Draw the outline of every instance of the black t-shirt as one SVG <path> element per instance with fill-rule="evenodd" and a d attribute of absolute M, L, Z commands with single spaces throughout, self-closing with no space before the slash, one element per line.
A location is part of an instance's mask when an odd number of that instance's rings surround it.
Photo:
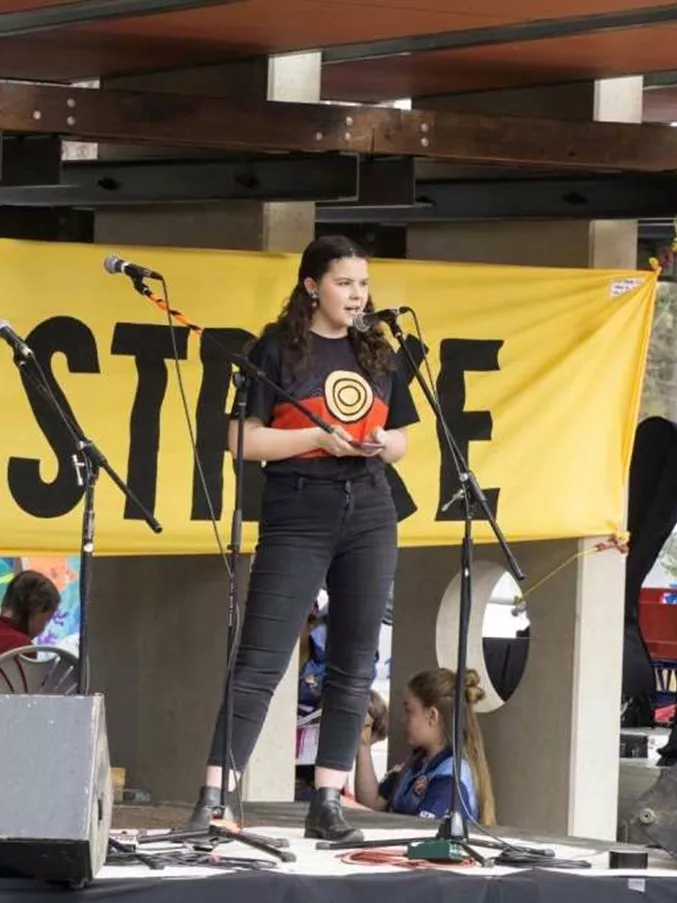
<path fill-rule="evenodd" d="M 307 365 L 295 372 L 283 361 L 281 345 L 274 332 L 262 337 L 251 350 L 248 358 L 274 382 L 324 420 L 345 429 L 357 440 L 365 440 L 375 428 L 398 429 L 417 422 L 418 416 L 408 386 L 407 376 L 398 367 L 393 353 L 393 369 L 372 379 L 362 370 L 349 337 L 330 339 L 311 333 L 310 359 Z M 266 473 L 291 474 L 327 479 L 351 479 L 363 472 L 383 469 L 385 463 L 377 456 L 372 458 L 354 457 L 337 458 L 317 448 L 304 456 L 266 463 Z M 315 426 L 309 418 L 276 394 L 274 390 L 258 380 L 250 379 L 247 398 L 246 416 L 259 418 L 265 426 L 282 429 L 301 429 Z"/>

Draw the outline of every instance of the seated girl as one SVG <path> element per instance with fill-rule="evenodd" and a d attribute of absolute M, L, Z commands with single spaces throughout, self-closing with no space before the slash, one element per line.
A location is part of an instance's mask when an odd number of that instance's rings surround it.
<path fill-rule="evenodd" d="M 440 819 L 449 811 L 453 770 L 452 741 L 452 721 L 455 674 L 447 668 L 418 673 L 409 681 L 404 700 L 404 724 L 407 743 L 412 751 L 405 763 L 392 771 L 379 783 L 375 774 L 371 753 L 371 740 L 368 724 L 363 733 L 356 762 L 355 795 L 357 802 L 371 809 Z M 465 756 L 460 769 L 460 778 L 462 801 L 466 815 L 487 825 L 495 824 L 495 808 L 492 785 L 474 705 L 484 697 L 476 671 L 467 671 L 465 688 L 466 712 L 464 734 Z"/>

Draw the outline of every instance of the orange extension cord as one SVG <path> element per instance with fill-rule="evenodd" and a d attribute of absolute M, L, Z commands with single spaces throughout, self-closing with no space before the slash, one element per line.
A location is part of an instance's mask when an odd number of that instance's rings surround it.
<path fill-rule="evenodd" d="M 472 867 L 475 863 L 469 857 L 458 863 L 433 862 L 426 860 L 409 859 L 404 853 L 382 849 L 369 849 L 347 852 L 339 857 L 341 862 L 348 864 L 355 864 L 372 866 L 377 865 L 394 867 L 406 869 L 451 869 Z"/>

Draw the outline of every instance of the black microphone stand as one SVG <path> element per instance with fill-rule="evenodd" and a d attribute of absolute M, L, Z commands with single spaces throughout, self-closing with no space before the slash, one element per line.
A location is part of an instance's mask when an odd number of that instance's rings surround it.
<path fill-rule="evenodd" d="M 47 401 L 52 409 L 61 420 L 72 437 L 76 450 L 73 459 L 78 486 L 84 487 L 84 507 L 82 523 L 80 550 L 80 607 L 78 693 L 86 696 L 89 692 L 89 656 L 88 613 L 90 601 L 95 531 L 95 490 L 100 471 L 105 471 L 124 496 L 134 504 L 151 530 L 156 533 L 163 531 L 161 525 L 115 471 L 100 450 L 85 434 L 76 418 L 67 412 L 58 399 L 33 353 L 26 355 L 15 353 L 13 359 L 23 380 L 31 384 Z"/>
<path fill-rule="evenodd" d="M 326 432 L 332 433 L 334 428 L 268 377 L 266 373 L 251 362 L 245 355 L 230 352 L 207 332 L 202 335 L 218 346 L 228 362 L 238 368 L 233 378 L 236 391 L 234 409 L 238 427 L 235 460 L 235 488 L 228 561 L 228 608 L 226 626 L 226 640 L 227 660 L 222 702 L 223 720 L 223 749 L 219 806 L 221 818 L 226 815 L 230 766 L 235 771 L 232 754 L 233 686 L 232 678 L 239 642 L 236 630 L 238 595 L 238 579 L 241 551 L 243 516 L 244 428 L 246 417 L 247 390 L 251 379 L 261 382 L 302 413 L 312 422 Z M 174 830 L 160 835 L 155 834 L 140 838 L 138 843 L 151 843 L 161 841 L 181 842 L 208 839 L 219 843 L 229 840 L 237 841 L 267 853 L 285 862 L 296 862 L 296 856 L 286 849 L 290 845 L 286 839 L 273 838 L 230 828 L 226 825 L 212 824 L 205 829 Z M 153 293 L 140 278 L 131 278 L 137 292 L 167 310 L 170 316 L 177 313 L 168 308 L 167 302 Z"/>
<path fill-rule="evenodd" d="M 437 398 L 420 373 L 397 319 L 398 311 L 382 311 L 379 318 L 385 322 L 402 350 L 412 374 L 417 381 L 435 417 L 458 474 L 460 488 L 450 500 L 443 505 L 443 511 L 459 500 L 463 501 L 464 519 L 464 533 L 461 549 L 461 575 L 458 644 L 453 720 L 453 767 L 450 782 L 450 812 L 443 818 L 435 838 L 431 840 L 397 838 L 390 841 L 366 841 L 359 843 L 343 843 L 319 842 L 318 848 L 341 849 L 367 847 L 400 846 L 408 843 L 408 854 L 413 858 L 441 861 L 457 861 L 467 854 L 482 866 L 487 862 L 469 843 L 465 806 L 460 794 L 460 775 L 463 758 L 463 729 L 465 718 L 465 685 L 468 633 L 472 603 L 473 538 L 472 533 L 473 518 L 478 508 L 489 523 L 504 554 L 510 571 L 517 581 L 523 581 L 524 575 L 498 524 L 474 475 L 471 471 L 446 423 Z M 506 846 L 497 841 L 473 838 L 472 845 L 502 849 Z M 543 851 L 529 849 L 530 854 L 540 855 Z"/>
<path fill-rule="evenodd" d="M 222 701 L 223 723 L 223 746 L 219 808 L 219 817 L 224 818 L 228 808 L 228 789 L 230 766 L 235 771 L 231 748 L 233 709 L 233 686 L 232 675 L 239 642 L 237 610 L 243 517 L 242 513 L 244 457 L 244 424 L 246 417 L 246 398 L 248 386 L 248 378 L 243 367 L 232 376 L 236 391 L 234 406 L 238 426 L 235 462 L 235 487 L 228 561 L 228 605 L 225 642 L 227 654 L 226 669 Z M 160 841 L 183 842 L 194 842 L 202 839 L 212 841 L 217 845 L 227 841 L 238 841 L 257 850 L 267 853 L 284 862 L 295 862 L 297 857 L 286 849 L 290 843 L 285 839 L 275 838 L 235 829 L 227 824 L 220 825 L 213 823 L 203 829 L 177 829 L 161 835 L 153 834 L 139 838 L 139 843 L 151 843 Z"/>

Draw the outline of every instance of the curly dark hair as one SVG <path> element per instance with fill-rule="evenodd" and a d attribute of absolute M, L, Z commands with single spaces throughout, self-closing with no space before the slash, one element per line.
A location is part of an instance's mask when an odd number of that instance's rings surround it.
<path fill-rule="evenodd" d="M 280 341 L 284 360 L 294 371 L 308 365 L 310 354 L 310 335 L 314 303 L 303 282 L 310 277 L 317 283 L 324 277 L 333 261 L 353 257 L 368 259 L 366 251 L 346 236 L 323 236 L 310 243 L 303 253 L 299 267 L 297 284 L 293 289 L 276 322 L 268 324 L 263 331 L 263 335 L 274 332 Z M 376 324 L 365 333 L 349 328 L 349 337 L 354 347 L 359 364 L 372 379 L 392 369 L 391 358 L 391 349 L 380 324 Z M 364 309 L 371 312 L 374 308 L 370 296 Z"/>

